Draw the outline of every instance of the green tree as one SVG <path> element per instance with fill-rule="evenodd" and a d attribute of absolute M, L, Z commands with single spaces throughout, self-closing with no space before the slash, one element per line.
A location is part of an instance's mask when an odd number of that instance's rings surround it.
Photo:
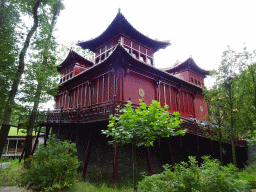
<path fill-rule="evenodd" d="M 16 29 L 14 30 L 19 31 L 19 36 L 16 35 L 16 37 L 19 37 L 18 44 L 20 49 L 18 55 L 15 59 L 16 69 L 13 73 L 13 78 L 10 82 L 11 85 L 8 94 L 4 111 L 3 120 L 0 132 L 0 156 L 2 155 L 3 147 L 6 141 L 9 132 L 10 126 L 10 121 L 13 109 L 15 105 L 15 97 L 17 96 L 18 90 L 25 67 L 25 59 L 33 37 L 39 26 L 41 26 L 43 19 L 41 19 L 44 15 L 45 11 L 57 0 L 33 0 L 29 1 L 21 0 L 16 2 L 16 7 L 19 13 L 24 16 L 24 18 L 30 17 L 33 21 L 32 25 L 27 31 L 26 27 L 18 28 L 26 23 L 21 21 Z M 5 2 L 8 6 L 10 2 L 6 0 Z M 23 38 L 25 39 L 23 42 Z"/>
<path fill-rule="evenodd" d="M 53 80 L 58 74 L 57 70 L 56 59 L 54 55 L 56 44 L 52 35 L 56 23 L 57 17 L 64 6 L 61 2 L 61 0 L 57 0 L 59 1 L 55 1 L 51 4 L 51 8 L 40 18 L 43 20 L 39 29 L 39 32 L 36 36 L 33 48 L 33 60 L 31 65 L 27 71 L 27 78 L 23 78 L 26 80 L 26 87 L 29 88 L 25 90 L 26 94 L 22 94 L 24 98 L 31 101 L 31 97 L 33 102 L 33 107 L 28 119 L 27 133 L 25 145 L 25 153 L 24 160 L 30 156 L 32 149 L 32 135 L 34 126 L 36 119 L 39 104 L 45 94 L 52 92 L 53 87 L 58 87 L 57 79 Z M 30 84 L 28 83 L 28 79 L 30 79 Z M 39 53 L 35 54 L 36 50 Z"/>
<path fill-rule="evenodd" d="M 137 147 L 140 146 L 146 146 L 144 147 L 153 146 L 154 141 L 162 137 L 169 137 L 175 135 L 182 134 L 186 133 L 182 130 L 177 130 L 179 127 L 181 122 L 179 119 L 179 113 L 177 112 L 174 113 L 174 117 L 171 117 L 167 109 L 169 108 L 166 104 L 163 109 L 158 101 L 153 100 L 149 106 L 144 102 L 140 101 L 140 106 L 134 109 L 130 100 L 123 109 L 122 107 L 120 114 L 110 115 L 108 130 L 102 130 L 102 134 L 107 134 L 107 136 L 111 136 L 114 138 L 112 141 L 108 142 L 114 146 L 122 145 L 128 143 L 132 144 L 133 173 L 134 185 L 134 190 L 137 191 Z"/>
<path fill-rule="evenodd" d="M 252 59 L 246 51 L 241 52 L 237 52 L 232 50 L 228 46 L 228 50 L 223 52 L 222 60 L 219 69 L 211 75 L 216 79 L 216 85 L 212 89 L 205 92 L 206 94 L 212 121 L 216 126 L 218 130 L 220 137 L 227 137 L 231 140 L 232 148 L 232 156 L 234 165 L 237 166 L 235 146 L 236 141 L 240 138 L 246 135 L 248 129 L 252 130 L 254 121 L 252 117 L 255 117 L 255 111 L 254 107 L 256 107 L 254 104 L 256 97 L 255 98 L 256 85 L 254 79 L 256 74 L 254 70 L 254 65 L 252 65 Z M 253 110 L 248 111 L 249 108 Z"/>
<path fill-rule="evenodd" d="M 222 112 L 222 107 L 225 105 L 221 102 L 224 101 L 221 99 L 220 92 L 218 89 L 219 88 L 215 85 L 209 90 L 204 89 L 205 101 L 207 102 L 209 114 L 207 117 L 210 123 L 211 127 L 211 129 L 217 133 L 217 135 L 216 140 L 217 138 L 219 143 L 220 161 L 223 166 L 223 149 L 222 145 L 223 141 L 223 135 L 224 137 L 226 136 L 225 131 L 226 129 Z"/>
<path fill-rule="evenodd" d="M 16 27 L 20 20 L 20 16 L 19 12 L 17 8 L 17 3 L 12 0 L 1 0 L 0 3 L 0 59 L 0 124 L 2 124 L 4 114 L 4 110 L 7 100 L 9 91 L 11 87 L 11 82 L 13 81 L 15 72 L 17 68 L 17 64 L 16 66 L 15 63 L 18 54 L 17 41 L 18 41 L 17 37 L 18 33 Z"/>

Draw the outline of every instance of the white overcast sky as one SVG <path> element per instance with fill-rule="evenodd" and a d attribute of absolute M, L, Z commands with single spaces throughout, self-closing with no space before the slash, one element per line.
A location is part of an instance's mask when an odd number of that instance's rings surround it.
<path fill-rule="evenodd" d="M 227 45 L 231 45 L 231 49 L 240 50 L 244 48 L 244 42 L 250 51 L 256 49 L 256 0 L 213 0 L 215 1 L 204 0 L 200 1 L 196 0 L 188 0 L 184 1 L 180 0 L 175 1 L 160 0 L 156 1 L 148 0 L 127 0 L 123 1 L 105 0 L 93 0 L 89 1 L 81 0 L 64 0 L 65 8 L 61 13 L 58 19 L 56 34 L 59 42 L 65 41 L 65 42 L 89 40 L 98 36 L 106 29 L 115 17 L 120 7 L 122 13 L 134 28 L 153 39 L 168 40 L 173 44 L 166 49 L 158 51 L 155 55 L 156 68 L 161 68 L 168 67 L 174 64 L 176 60 L 184 61 L 191 56 L 198 66 L 207 70 L 216 69 L 221 60 L 222 52 L 227 49 Z M 211 84 L 210 82 L 206 80 L 206 85 Z"/>
<path fill-rule="evenodd" d="M 232 49 L 242 49 L 245 42 L 249 50 L 256 49 L 256 0 L 249 1 L 245 0 L 236 1 L 222 0 L 209 1 L 207 0 L 200 1 L 194 0 L 184 1 L 180 0 L 174 1 L 160 0 L 156 1 L 132 0 L 121 1 L 107 0 L 95 1 L 75 0 L 64 0 L 65 8 L 58 19 L 57 30 L 58 41 L 82 41 L 97 37 L 106 29 L 115 17 L 120 7 L 122 13 L 134 28 L 153 39 L 168 40 L 173 44 L 165 49 L 158 51 L 155 55 L 156 68 L 170 67 L 176 60 L 183 61 L 191 56 L 200 67 L 209 70 L 215 68 L 216 64 L 220 63 L 222 53 L 230 44 Z"/>

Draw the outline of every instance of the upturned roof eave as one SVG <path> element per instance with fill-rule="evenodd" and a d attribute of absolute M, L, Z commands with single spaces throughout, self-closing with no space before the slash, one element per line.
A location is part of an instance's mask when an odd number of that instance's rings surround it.
<path fill-rule="evenodd" d="M 57 70 L 60 72 L 61 70 L 71 64 L 69 63 L 73 61 L 71 60 L 77 60 L 75 61 L 86 63 L 84 64 L 89 64 L 89 66 L 93 66 L 95 64 L 90 61 L 86 59 L 74 51 L 72 50 L 71 49 L 68 55 L 64 61 L 60 64 L 59 65 Z"/>
<path fill-rule="evenodd" d="M 97 37 L 91 40 L 76 44 L 84 49 L 89 49 L 94 52 L 95 52 L 97 48 L 98 48 L 106 42 L 116 37 L 124 34 L 136 40 L 136 41 L 153 48 L 155 52 L 156 51 L 160 50 L 158 49 L 163 49 L 172 44 L 168 40 L 168 42 L 154 40 L 144 35 L 134 28 L 126 19 L 119 11 L 115 18 L 103 33 Z"/>
<path fill-rule="evenodd" d="M 180 68 L 181 68 L 187 65 L 196 70 L 202 74 L 205 75 L 205 76 L 210 74 L 210 71 L 200 68 L 195 62 L 191 56 L 190 58 L 189 58 L 183 62 L 177 63 L 179 64 L 175 64 L 172 66 L 167 68 L 159 69 L 164 71 L 167 72 L 174 72 Z"/>

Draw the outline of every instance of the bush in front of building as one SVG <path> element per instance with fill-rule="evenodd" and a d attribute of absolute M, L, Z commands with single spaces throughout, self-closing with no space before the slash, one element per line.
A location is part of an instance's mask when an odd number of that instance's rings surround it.
<path fill-rule="evenodd" d="M 77 151 L 75 144 L 68 141 L 61 141 L 57 139 L 53 136 L 47 141 L 47 145 L 45 148 L 43 144 L 40 144 L 37 150 L 35 155 L 25 161 L 30 161 L 30 168 L 24 173 L 23 178 L 24 183 L 28 185 L 27 187 L 33 187 L 37 188 L 41 190 L 50 191 L 56 191 L 61 190 L 65 188 L 71 187 L 75 182 L 77 178 L 77 170 L 79 166 L 79 162 L 76 155 Z"/>
<path fill-rule="evenodd" d="M 196 191 L 223 191 L 227 192 L 240 191 L 248 191 L 249 187 L 247 181 L 239 180 L 237 177 L 238 169 L 234 165 L 230 164 L 227 166 L 222 166 L 218 160 L 207 157 L 203 157 L 203 162 L 200 168 L 195 158 L 196 157 L 189 157 L 189 162 L 181 162 L 180 164 L 176 164 L 173 168 L 169 165 L 164 166 L 165 170 L 160 174 L 149 176 L 140 182 L 138 186 L 138 191 L 142 192 L 147 191 L 157 192 L 160 191 L 166 192 L 173 191 L 185 192 Z"/>

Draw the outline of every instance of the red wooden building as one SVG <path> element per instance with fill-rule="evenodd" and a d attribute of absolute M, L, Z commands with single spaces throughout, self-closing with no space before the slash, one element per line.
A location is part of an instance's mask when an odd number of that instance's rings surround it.
<path fill-rule="evenodd" d="M 168 104 L 170 112 L 179 111 L 185 123 L 181 126 L 188 129 L 188 134 L 183 137 L 174 137 L 159 141 L 159 145 L 153 148 L 149 149 L 145 152 L 148 166 L 151 173 L 159 171 L 157 164 L 161 167 L 165 163 L 172 163 L 184 160 L 183 156 L 194 155 L 200 156 L 207 154 L 219 154 L 218 142 L 206 138 L 206 133 L 200 129 L 198 125 L 187 121 L 191 114 L 197 120 L 203 121 L 206 125 L 207 123 L 204 118 L 208 112 L 206 104 L 203 97 L 204 81 L 209 72 L 198 67 L 195 62 L 191 57 L 185 61 L 164 69 L 159 69 L 155 66 L 154 55 L 157 51 L 171 45 L 169 42 L 154 40 L 142 34 L 131 25 L 119 11 L 112 22 L 102 34 L 96 38 L 85 42 L 77 43 L 84 49 L 88 49 L 95 53 L 95 59 L 93 63 L 71 50 L 66 59 L 63 61 L 58 70 L 62 74 L 59 91 L 55 98 L 56 100 L 56 109 L 47 115 L 46 127 L 53 127 L 53 133 L 57 133 L 58 137 L 62 139 L 69 139 L 77 143 L 79 160 L 84 160 L 85 171 L 89 161 L 90 151 L 93 153 L 90 158 L 93 158 L 92 163 L 98 163 L 102 169 L 114 163 L 113 171 L 115 181 L 118 165 L 123 172 L 130 162 L 129 156 L 131 148 L 127 147 L 119 148 L 114 149 L 107 145 L 107 141 L 106 136 L 101 134 L 101 130 L 107 128 L 109 114 L 119 112 L 115 110 L 117 105 L 124 105 L 129 99 L 135 104 L 139 104 L 139 99 L 143 98 L 146 103 L 150 104 L 152 100 L 156 100 L 160 101 L 161 105 Z M 200 141 L 202 145 L 199 149 L 199 145 Z M 146 171 L 143 167 L 140 171 Z M 161 150 L 157 147 L 161 145 Z M 124 161 L 126 166 L 122 166 Z M 209 135 L 210 130 L 207 129 Z"/>
<path fill-rule="evenodd" d="M 95 59 L 94 63 L 87 60 L 73 51 L 71 51 L 59 69 L 62 75 L 60 82 L 62 85 L 59 92 L 56 96 L 56 109 L 65 108 L 77 108 L 79 105 L 81 108 L 96 104 L 113 100 L 115 94 L 118 101 L 126 101 L 130 98 L 133 103 L 138 104 L 140 98 L 144 98 L 144 101 L 149 104 L 152 100 L 156 100 L 160 101 L 162 105 L 167 104 L 170 106 L 170 112 L 179 111 L 184 118 L 189 118 L 191 114 L 198 120 L 203 120 L 207 113 L 207 107 L 202 94 L 204 83 L 204 79 L 209 72 L 198 67 L 191 57 L 182 63 L 177 63 L 170 68 L 162 69 L 155 68 L 154 57 L 154 53 L 171 45 L 169 42 L 158 41 L 148 38 L 132 27 L 130 23 L 125 19 L 123 15 L 119 12 L 107 29 L 99 36 L 92 40 L 80 43 L 78 45 L 95 53 Z"/>

